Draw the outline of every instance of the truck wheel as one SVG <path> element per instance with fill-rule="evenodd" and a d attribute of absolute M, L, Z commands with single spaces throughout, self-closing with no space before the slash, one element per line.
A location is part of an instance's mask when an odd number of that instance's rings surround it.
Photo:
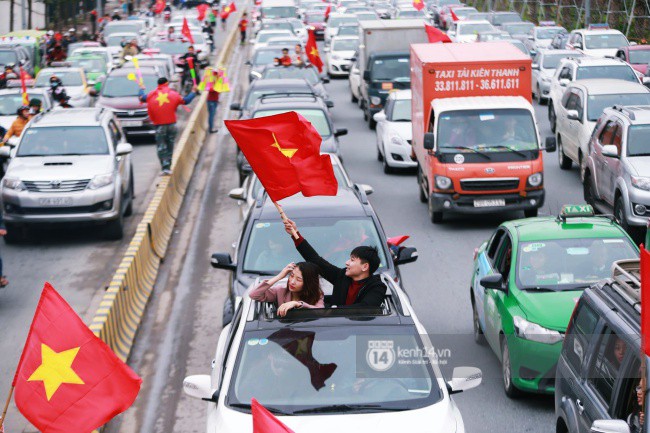
<path fill-rule="evenodd" d="M 554 109 L 553 104 L 551 100 L 549 100 L 548 118 L 550 123 L 551 130 L 554 134 L 556 131 L 556 115 Z"/>
<path fill-rule="evenodd" d="M 583 184 L 583 196 L 586 203 L 593 206 L 595 202 L 592 183 L 591 179 L 591 175 L 587 172 L 584 179 Z"/>
<path fill-rule="evenodd" d="M 535 209 L 525 209 L 524 212 L 525 217 L 528 218 L 537 217 L 538 215 L 538 208 L 533 208 Z"/>
<path fill-rule="evenodd" d="M 368 113 L 368 123 L 369 129 L 374 130 L 376 129 L 376 122 L 373 117 L 372 114 L 371 115 L 369 111 Z"/>
<path fill-rule="evenodd" d="M 131 174 L 129 184 L 129 189 L 127 193 L 128 203 L 128 204 L 124 212 L 124 216 L 128 217 L 132 215 L 133 213 L 133 201 L 135 197 L 134 190 L 134 185 L 133 174 L 131 170 Z"/>
<path fill-rule="evenodd" d="M 627 222 L 626 217 L 624 203 L 623 199 L 620 195 L 615 203 L 614 210 L 614 216 L 617 222 L 625 231 L 629 233 L 630 228 Z"/>
<path fill-rule="evenodd" d="M 431 221 L 434 224 L 438 224 L 442 223 L 443 219 L 443 212 L 439 211 L 434 211 L 433 208 L 434 210 L 433 196 L 430 194 L 428 198 L 428 210 Z"/>
<path fill-rule="evenodd" d="M 572 163 L 571 159 L 566 156 L 563 149 L 562 141 L 560 136 L 558 136 L 557 144 L 558 146 L 558 161 L 559 165 L 562 170 L 568 170 L 572 167 Z"/>
<path fill-rule="evenodd" d="M 104 228 L 104 237 L 109 240 L 118 240 L 122 239 L 123 235 L 123 218 L 121 214 L 119 217 L 114 220 L 107 222 Z"/>
<path fill-rule="evenodd" d="M 505 336 L 502 336 L 501 342 L 502 364 L 502 375 L 505 394 L 510 398 L 515 398 L 519 396 L 520 392 L 514 385 L 512 381 L 511 361 L 510 359 L 509 350 Z"/>

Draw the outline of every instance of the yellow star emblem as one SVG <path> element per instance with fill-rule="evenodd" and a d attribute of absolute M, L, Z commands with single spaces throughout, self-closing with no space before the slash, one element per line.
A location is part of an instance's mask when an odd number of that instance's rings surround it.
<path fill-rule="evenodd" d="M 170 103 L 170 101 L 167 93 L 158 92 L 158 94 L 156 98 L 156 100 L 159 104 L 160 107 L 166 103 Z"/>
<path fill-rule="evenodd" d="M 62 384 L 84 384 L 83 380 L 78 376 L 71 366 L 81 347 L 66 350 L 58 353 L 42 342 L 41 347 L 42 364 L 31 374 L 27 381 L 42 381 L 45 388 L 47 400 L 49 401 Z"/>
<path fill-rule="evenodd" d="M 413 3 L 416 4 L 420 4 L 421 2 L 421 0 L 414 0 Z"/>
<path fill-rule="evenodd" d="M 272 134 L 274 141 L 274 142 L 271 146 L 276 148 L 286 157 L 290 159 L 298 150 L 299 149 L 283 149 L 279 144 L 273 132 Z"/>
<path fill-rule="evenodd" d="M 305 355 L 309 354 L 309 346 L 308 346 L 310 339 L 309 337 L 305 337 L 297 340 L 297 346 L 295 354 L 295 356 Z"/>
<path fill-rule="evenodd" d="M 319 56 L 319 53 L 317 48 L 313 47 L 310 52 L 311 55 L 314 56 Z"/>

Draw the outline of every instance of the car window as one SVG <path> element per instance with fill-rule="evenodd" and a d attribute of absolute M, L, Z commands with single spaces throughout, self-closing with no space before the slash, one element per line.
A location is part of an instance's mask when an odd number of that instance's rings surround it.
<path fill-rule="evenodd" d="M 583 300 L 578 306 L 569 325 L 563 348 L 564 353 L 569 365 L 578 377 L 580 377 L 582 363 L 589 345 L 590 340 L 598 322 L 599 317 L 590 305 Z"/>
<path fill-rule="evenodd" d="M 80 155 L 105 155 L 109 154 L 108 145 L 105 132 L 103 128 L 99 126 L 86 126 L 82 127 L 78 126 L 69 127 L 65 126 L 58 126 L 54 127 L 48 127 L 30 128 L 25 131 L 18 148 L 17 153 L 18 157 L 43 156 Z"/>
<path fill-rule="evenodd" d="M 633 125 L 628 128 L 627 137 L 627 156 L 645 156 L 650 155 L 650 125 L 645 125 L 642 124 L 638 125 Z"/>
<path fill-rule="evenodd" d="M 609 407 L 611 401 L 614 385 L 616 381 L 622 361 L 621 354 L 625 354 L 624 342 L 622 351 L 621 344 L 623 340 L 616 335 L 607 325 L 603 330 L 588 372 L 587 382 L 606 407 Z"/>
<path fill-rule="evenodd" d="M 307 119 L 314 127 L 323 138 L 329 137 L 332 133 L 326 113 L 320 109 L 310 109 L 298 108 L 293 110 Z M 254 118 L 264 117 L 287 112 L 289 110 L 260 110 L 255 112 Z"/>
<path fill-rule="evenodd" d="M 566 66 L 562 68 L 562 69 L 559 76 L 559 79 L 565 79 L 572 80 L 572 75 L 570 66 Z"/>
<path fill-rule="evenodd" d="M 393 101 L 392 110 L 389 119 L 394 122 L 411 122 L 411 100 L 407 99 L 401 99 Z"/>
<path fill-rule="evenodd" d="M 616 122 L 610 120 L 605 126 L 599 138 L 601 145 L 606 145 L 613 144 L 613 140 L 614 136 L 617 126 Z"/>
<path fill-rule="evenodd" d="M 578 116 L 581 120 L 583 118 L 584 108 L 584 95 L 582 91 L 578 89 L 577 88 L 575 95 L 576 100 L 575 103 L 575 108 L 578 112 Z"/>
<path fill-rule="evenodd" d="M 387 119 L 391 119 L 393 108 L 395 101 L 394 99 L 390 98 L 388 98 L 386 102 L 385 108 L 384 108 Z"/>
<path fill-rule="evenodd" d="M 566 99 L 565 108 L 568 110 L 575 110 L 576 108 L 577 100 L 578 98 L 576 93 L 572 92 L 567 92 L 568 94 L 568 98 Z"/>
<path fill-rule="evenodd" d="M 629 65 L 620 65 L 590 66 L 579 67 L 577 71 L 577 79 L 583 80 L 588 79 L 619 79 L 635 83 L 639 82 L 635 72 Z"/>
<path fill-rule="evenodd" d="M 506 231 L 502 229 L 498 229 L 493 236 L 489 243 L 487 247 L 487 253 L 489 260 L 493 263 L 496 256 L 497 250 L 502 238 Z"/>
<path fill-rule="evenodd" d="M 54 75 L 61 79 L 63 86 L 82 86 L 83 84 L 82 74 L 78 71 L 74 71 L 56 70 L 51 69 L 47 70 L 41 70 L 36 79 L 35 87 L 50 87 L 49 79 Z"/>
<path fill-rule="evenodd" d="M 605 108 L 609 107 L 618 106 L 650 105 L 650 92 L 645 92 L 641 93 L 623 93 L 604 95 L 588 95 L 587 112 L 587 116 L 588 120 L 593 121 L 597 120 L 600 116 Z"/>
<path fill-rule="evenodd" d="M 623 130 L 623 126 L 619 123 L 617 121 L 617 127 L 613 137 L 612 144 L 617 147 L 617 152 L 620 156 L 621 153 L 622 139 Z"/>
<path fill-rule="evenodd" d="M 504 281 L 507 281 L 509 276 L 512 262 L 512 243 L 509 235 L 506 233 L 501 242 L 498 251 L 496 261 L 496 267 L 498 271 L 502 276 Z"/>
<path fill-rule="evenodd" d="M 629 425 L 640 425 L 639 416 L 643 409 L 638 403 L 637 394 L 637 387 L 642 386 L 641 360 L 635 355 L 631 355 L 632 357 L 631 361 L 625 364 L 625 371 L 618 376 L 622 379 L 618 394 L 618 403 L 616 406 L 616 412 L 613 414 L 615 418 L 622 419 L 628 422 Z"/>

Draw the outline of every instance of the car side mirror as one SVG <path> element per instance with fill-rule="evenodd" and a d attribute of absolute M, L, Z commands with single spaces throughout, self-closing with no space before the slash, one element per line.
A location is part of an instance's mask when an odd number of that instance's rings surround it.
<path fill-rule="evenodd" d="M 247 66 L 248 66 L 252 65 L 251 61 L 246 61 L 243 63 Z"/>
<path fill-rule="evenodd" d="M 473 367 L 465 366 L 463 367 L 456 367 L 453 371 L 451 380 L 447 382 L 447 388 L 450 394 L 456 394 L 479 386 L 482 381 L 482 372 L 479 368 Z"/>
<path fill-rule="evenodd" d="M 642 79 L 642 83 L 645 85 L 646 85 L 650 84 L 650 77 L 646 76 L 645 75 Z"/>
<path fill-rule="evenodd" d="M 378 123 L 386 120 L 387 117 L 386 116 L 385 112 L 382 110 L 373 115 L 373 119 Z"/>
<path fill-rule="evenodd" d="M 506 292 L 506 289 L 502 275 L 499 273 L 493 273 L 495 274 L 488 275 L 484 277 L 480 280 L 480 284 L 485 290 L 489 289 L 502 291 Z"/>
<path fill-rule="evenodd" d="M 533 71 L 534 70 L 538 70 L 539 72 L 540 68 L 540 65 L 536 63 L 532 63 L 531 67 Z"/>
<path fill-rule="evenodd" d="M 418 250 L 414 247 L 404 247 L 399 250 L 398 256 L 395 262 L 396 265 L 400 265 L 415 262 L 418 258 Z"/>
<path fill-rule="evenodd" d="M 580 49 L 579 50 L 583 49 L 583 47 L 581 43 L 576 43 L 572 46 L 576 49 Z"/>
<path fill-rule="evenodd" d="M 363 190 L 366 195 L 369 195 L 373 193 L 374 191 L 373 187 L 367 184 L 358 184 L 356 185 L 360 188 L 359 189 Z"/>
<path fill-rule="evenodd" d="M 232 271 L 236 269 L 236 265 L 233 262 L 230 254 L 224 253 L 214 253 L 211 257 L 211 267 L 219 269 L 231 270 Z"/>
<path fill-rule="evenodd" d="M 571 110 L 567 110 L 567 118 L 570 120 L 576 120 L 580 121 L 581 120 L 579 114 L 577 110 L 569 109 Z"/>
<path fill-rule="evenodd" d="M 435 134 L 430 132 L 428 132 L 424 134 L 424 139 L 423 141 L 424 149 L 432 151 L 435 149 Z"/>
<path fill-rule="evenodd" d="M 615 419 L 604 419 L 593 421 L 590 431 L 592 433 L 630 433 L 630 429 L 629 426 L 625 420 Z"/>
<path fill-rule="evenodd" d="M 334 134 L 335 136 L 336 137 L 343 136 L 348 134 L 348 129 L 344 128 L 339 128 L 341 129 L 336 129 Z"/>
<path fill-rule="evenodd" d="M 5 159 L 9 159 L 11 155 L 11 147 L 9 146 L 1 146 L 0 149 L 0 158 Z"/>
<path fill-rule="evenodd" d="M 325 53 L 330 52 L 330 47 L 325 47 L 324 50 Z"/>
<path fill-rule="evenodd" d="M 240 103 L 233 103 L 230 105 L 230 109 L 234 111 L 241 111 L 242 108 Z"/>
<path fill-rule="evenodd" d="M 211 379 L 210 375 L 193 375 L 185 378 L 183 382 L 183 390 L 185 394 L 191 397 L 207 401 L 217 402 L 220 391 L 212 389 L 211 384 Z"/>
<path fill-rule="evenodd" d="M 334 102 L 330 100 L 326 100 L 328 101 L 325 101 L 325 103 L 328 109 L 329 108 L 333 108 L 334 106 Z"/>
<path fill-rule="evenodd" d="M 555 136 L 551 136 L 546 138 L 545 143 L 545 151 L 551 153 L 556 151 L 557 147 L 557 140 Z"/>
<path fill-rule="evenodd" d="M 230 198 L 237 200 L 245 200 L 245 192 L 244 188 L 239 187 L 241 188 L 235 188 L 231 190 L 230 190 L 229 194 L 228 194 Z"/>
<path fill-rule="evenodd" d="M 632 41 L 631 43 L 630 41 L 630 46 L 636 46 L 637 44 L 637 42 Z"/>
<path fill-rule="evenodd" d="M 367 70 L 363 72 L 363 77 L 364 81 L 370 81 L 370 71 Z"/>
<path fill-rule="evenodd" d="M 117 156 L 121 156 L 126 155 L 132 153 L 133 149 L 132 145 L 129 143 L 121 142 L 117 144 L 116 151 Z"/>
<path fill-rule="evenodd" d="M 619 158 L 618 148 L 614 145 L 604 145 L 602 149 L 602 155 L 606 157 L 615 158 Z"/>
<path fill-rule="evenodd" d="M 559 80 L 559 85 L 563 87 L 566 87 L 570 82 L 570 80 L 565 78 Z"/>

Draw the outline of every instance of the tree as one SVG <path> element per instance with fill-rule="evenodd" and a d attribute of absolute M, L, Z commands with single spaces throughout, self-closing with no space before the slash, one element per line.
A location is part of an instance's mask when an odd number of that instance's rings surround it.
<path fill-rule="evenodd" d="M 10 0 L 10 30 L 11 32 L 14 31 L 14 23 L 15 5 L 14 0 Z"/>
<path fill-rule="evenodd" d="M 28 0 L 28 28 L 31 29 L 32 27 L 32 1 L 34 0 Z"/>

